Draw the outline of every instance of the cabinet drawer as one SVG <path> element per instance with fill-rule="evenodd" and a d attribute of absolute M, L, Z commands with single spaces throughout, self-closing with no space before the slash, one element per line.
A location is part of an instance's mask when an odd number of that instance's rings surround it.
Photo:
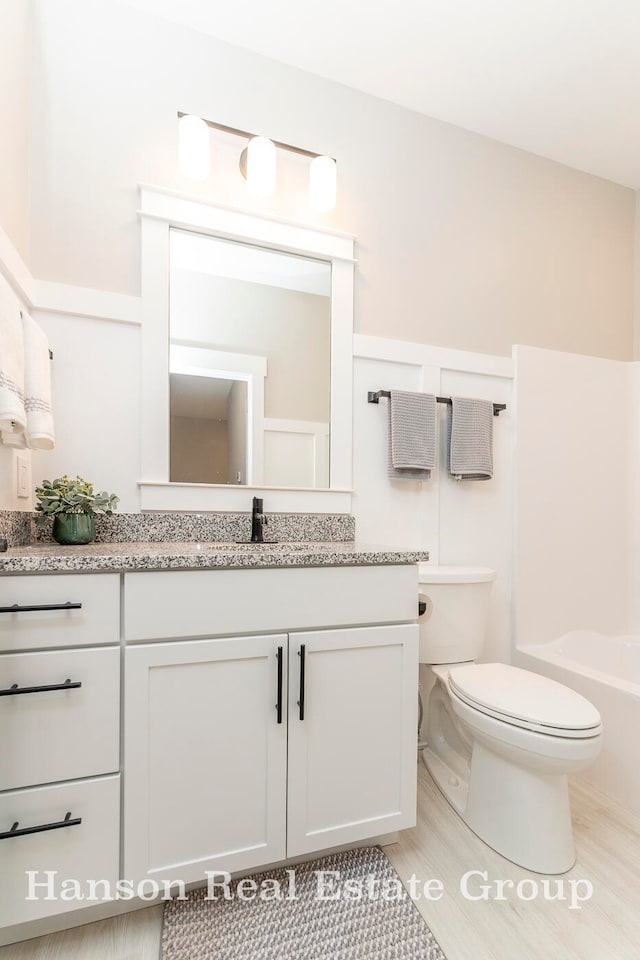
<path fill-rule="evenodd" d="M 0 655 L 0 781 L 0 790 L 116 772 L 119 767 L 119 722 L 120 648 L 101 648 Z M 82 686 L 12 694 L 7 692 L 17 683 L 19 689 L 63 685 L 67 679 Z"/>
<path fill-rule="evenodd" d="M 86 883 L 90 880 L 106 880 L 115 891 L 119 868 L 119 776 L 19 791 L 0 795 L 0 835 L 10 831 L 15 822 L 19 829 L 63 822 L 69 812 L 72 820 L 81 819 L 79 824 L 0 840 L 0 927 L 10 926 L 80 908 L 86 901 L 60 900 L 59 885 L 65 878 L 80 881 L 81 891 L 86 897 Z M 42 888 L 34 890 L 39 899 L 25 900 L 29 892 L 27 871 L 37 871 L 36 882 L 46 881 L 43 871 L 55 871 L 56 899 L 45 900 L 46 890 Z"/>
<path fill-rule="evenodd" d="M 124 610 L 125 638 L 129 641 L 186 637 L 210 636 L 260 632 L 415 620 L 417 616 L 418 576 L 416 565 L 394 565 L 390 566 L 188 571 L 144 572 L 125 574 Z"/>
<path fill-rule="evenodd" d="M 118 643 L 119 639 L 119 574 L 62 575 L 2 577 L 0 583 L 0 650 L 11 651 L 30 649 Z M 15 605 L 19 607 L 40 606 L 50 608 L 42 610 L 6 610 Z M 80 607 L 65 607 L 66 604 L 80 604 Z"/>

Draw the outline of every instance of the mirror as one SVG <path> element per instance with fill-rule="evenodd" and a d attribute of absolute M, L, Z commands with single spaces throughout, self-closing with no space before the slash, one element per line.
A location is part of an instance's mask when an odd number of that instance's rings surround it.
<path fill-rule="evenodd" d="M 252 495 L 268 498 L 268 509 L 273 512 L 349 513 L 351 509 L 352 459 L 354 237 L 338 231 L 226 206 L 141 183 L 139 215 L 141 220 L 141 399 L 140 500 L 142 511 L 245 511 Z M 326 319 L 319 323 L 310 346 L 308 326 L 296 320 L 297 350 L 287 362 L 279 353 L 284 335 L 277 331 L 267 338 L 266 307 L 252 312 L 253 325 L 248 344 L 237 339 L 238 328 L 224 327 L 224 311 L 216 314 L 211 301 L 200 310 L 179 307 L 180 283 L 188 295 L 216 283 L 216 279 L 249 283 L 253 292 L 296 295 L 309 291 Z M 226 469 L 223 458 L 216 469 L 224 483 L 172 479 L 170 408 L 176 420 L 216 419 L 227 423 Z M 228 264 L 216 272 L 212 243 L 234 256 L 274 255 L 280 282 L 255 265 L 248 274 L 235 275 Z M 235 437 L 233 405 L 242 405 L 241 391 L 227 382 L 212 386 L 210 380 L 246 383 L 246 440 L 236 433 L 245 462 L 229 446 L 229 432 Z M 182 469 L 179 434 L 173 432 L 173 474 Z M 311 398 L 316 383 L 322 405 L 311 410 L 301 407 Z M 199 388 L 209 392 L 201 408 L 191 395 Z M 280 406 L 280 399 L 289 392 L 295 396 L 294 406 Z M 221 405 L 216 417 L 209 416 L 215 396 Z M 285 387 L 275 379 L 278 365 L 285 375 Z M 203 430 L 201 424 L 190 424 L 194 431 Z M 296 386 L 288 392 L 287 387 L 294 377 Z M 172 380 L 175 388 L 173 402 L 170 394 Z M 287 315 L 290 325 L 298 314 Z M 297 289 L 305 277 L 304 291 Z"/>
<path fill-rule="evenodd" d="M 172 227 L 169 240 L 169 478 L 171 482 L 305 488 L 329 488 L 330 441 L 332 282 L 330 262 Z"/>

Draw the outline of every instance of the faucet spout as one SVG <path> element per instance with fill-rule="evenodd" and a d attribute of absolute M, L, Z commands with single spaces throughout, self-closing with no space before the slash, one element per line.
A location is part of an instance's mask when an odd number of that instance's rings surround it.
<path fill-rule="evenodd" d="M 255 542 L 260 543 L 264 542 L 263 531 L 264 533 L 264 526 L 268 521 L 264 511 L 262 498 L 254 497 L 252 505 L 252 517 L 251 542 Z"/>

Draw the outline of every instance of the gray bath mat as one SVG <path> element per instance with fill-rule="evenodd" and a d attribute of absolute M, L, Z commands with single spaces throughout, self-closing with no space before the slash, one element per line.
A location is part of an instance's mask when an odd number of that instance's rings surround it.
<path fill-rule="evenodd" d="M 196 889 L 184 900 L 169 901 L 165 906 L 162 936 L 162 960 L 447 960 L 408 894 L 400 899 L 402 888 L 396 871 L 379 847 L 367 847 L 330 856 L 291 868 L 295 876 L 295 889 L 287 870 L 279 869 L 251 876 L 258 888 L 254 890 L 245 879 L 243 891 L 248 897 L 255 891 L 255 900 L 240 900 L 237 880 L 227 886 L 232 899 L 222 899 L 225 890 L 216 887 L 217 900 L 207 899 L 207 888 Z M 363 891 L 360 899 L 345 896 L 349 886 L 352 892 Z M 279 892 L 283 899 L 265 899 Z M 334 878 L 327 871 L 336 871 L 340 877 Z"/>

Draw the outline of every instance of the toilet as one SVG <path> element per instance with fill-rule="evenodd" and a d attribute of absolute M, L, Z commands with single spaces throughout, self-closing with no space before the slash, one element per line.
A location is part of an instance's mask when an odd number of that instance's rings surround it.
<path fill-rule="evenodd" d="M 568 687 L 535 673 L 501 663 L 476 663 L 483 649 L 494 570 L 485 567 L 435 566 L 425 564 L 419 566 L 420 599 L 420 662 L 428 665 L 432 687 L 428 698 L 426 747 L 422 753 L 423 761 L 441 793 L 475 834 L 505 858 L 532 871 L 548 874 L 563 873 L 573 866 L 575 858 L 568 790 L 568 775 L 584 769 L 595 759 L 602 745 L 602 726 L 599 713 L 589 701 Z"/>

